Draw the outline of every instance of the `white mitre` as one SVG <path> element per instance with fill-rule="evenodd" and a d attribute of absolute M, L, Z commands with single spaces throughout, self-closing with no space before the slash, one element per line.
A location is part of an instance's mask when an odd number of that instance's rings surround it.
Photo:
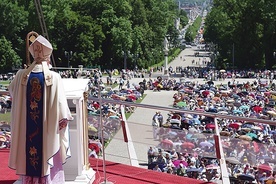
<path fill-rule="evenodd" d="M 51 44 L 47 39 L 40 35 L 33 41 L 33 42 L 29 47 L 29 51 L 34 59 L 34 61 L 28 68 L 25 73 L 24 78 L 22 81 L 23 86 L 24 85 L 27 85 L 28 77 L 30 73 L 34 68 L 36 65 L 37 64 L 41 64 L 44 75 L 46 86 L 52 85 L 51 75 L 50 72 L 48 64 L 50 61 L 50 57 L 52 53 L 53 49 Z"/>

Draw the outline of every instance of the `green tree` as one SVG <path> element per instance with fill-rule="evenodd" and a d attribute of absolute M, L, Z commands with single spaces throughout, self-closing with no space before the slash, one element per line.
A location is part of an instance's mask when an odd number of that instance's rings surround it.
<path fill-rule="evenodd" d="M 12 2 L 8 0 L 3 0 L 1 1 L 0 2 L 0 8 L 1 12 L 0 17 L 0 28 L 1 26 L 0 33 L 2 43 L 9 43 L 9 48 L 7 45 L 8 50 L 6 51 L 5 52 L 5 56 L 2 56 L 2 59 L 6 59 L 4 61 L 0 61 L 1 63 L 1 69 L 11 69 L 11 67 L 10 63 L 15 61 L 7 60 L 12 58 L 18 60 L 18 58 L 9 56 L 25 56 L 25 41 L 24 43 L 25 37 L 21 36 L 24 31 L 24 30 L 28 23 L 27 19 L 28 13 L 29 12 L 25 11 L 23 7 L 19 5 L 16 1 Z M 7 67 L 2 64 L 7 63 Z M 7 52 L 11 52 L 12 53 L 7 53 Z"/>
<path fill-rule="evenodd" d="M 276 2 L 268 0 L 264 1 L 244 0 L 245 1 L 225 0 L 215 0 L 214 5 L 206 20 L 205 35 L 205 40 L 217 44 L 221 58 L 221 62 L 231 63 L 237 68 L 256 68 L 260 69 L 265 67 L 269 69 L 273 66 L 273 50 L 275 47 L 275 6 Z"/>
<path fill-rule="evenodd" d="M 15 51 L 12 47 L 12 43 L 9 41 L 3 36 L 1 36 L 0 41 L 0 70 L 1 72 L 5 72 L 10 71 L 16 68 L 20 68 L 21 66 L 22 60 Z"/>

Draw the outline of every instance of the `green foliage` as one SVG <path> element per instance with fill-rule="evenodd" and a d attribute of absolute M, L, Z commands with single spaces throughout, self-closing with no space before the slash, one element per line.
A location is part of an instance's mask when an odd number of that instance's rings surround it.
<path fill-rule="evenodd" d="M 76 67 L 81 64 L 85 66 L 90 66 L 99 65 L 103 68 L 123 68 L 123 51 L 129 53 L 127 57 L 127 64 L 128 68 L 132 68 L 137 64 L 139 68 L 151 66 L 159 61 L 163 54 L 163 43 L 164 37 L 169 35 L 171 40 L 171 44 L 175 45 L 178 34 L 174 26 L 175 19 L 179 17 L 183 26 L 187 21 L 187 17 L 184 11 L 178 12 L 177 3 L 173 0 L 84 0 L 47 0 L 41 1 L 42 9 L 50 40 L 54 49 L 54 55 L 57 66 L 67 66 L 68 60 L 65 55 L 65 51 L 72 51 L 73 55 L 70 59 L 70 65 Z M 41 34 L 41 29 L 35 6 L 33 1 L 26 1 L 20 0 L 16 1 L 2 0 L 0 3 L 0 9 L 2 13 L 0 16 L 1 22 L 0 36 L 4 34 L 6 41 L 1 38 L 1 42 L 8 44 L 5 49 L 11 53 L 5 53 L 5 58 L 15 60 L 11 62 L 21 62 L 25 57 L 25 45 L 24 41 L 28 32 L 35 31 Z M 6 60 L 0 60 L 1 66 L 6 65 Z M 2 68 L 5 70 L 10 67 L 8 65 Z"/>
<path fill-rule="evenodd" d="M 185 40 L 188 42 L 192 42 L 195 38 L 198 33 L 198 31 L 200 28 L 201 23 L 202 21 L 202 17 L 200 16 L 198 16 L 191 26 L 188 27 L 185 37 Z"/>
<path fill-rule="evenodd" d="M 273 57 L 273 50 L 275 50 L 276 42 L 275 36 L 276 32 L 276 20 L 275 22 L 276 15 L 275 11 L 276 7 L 276 2 L 272 0 L 262 1 L 246 0 L 242 1 L 230 0 L 214 0 L 214 5 L 211 11 L 206 18 L 205 31 L 204 37 L 206 42 L 211 42 L 218 46 L 217 48 L 220 54 L 220 63 L 226 62 L 231 63 L 234 55 L 235 68 L 259 68 L 257 69 L 266 68 L 271 69 L 276 60 Z"/>
<path fill-rule="evenodd" d="M 15 51 L 12 47 L 12 43 L 9 41 L 3 36 L 1 37 L 0 38 L 0 72 L 10 71 L 14 68 L 12 67 L 19 68 L 20 68 L 22 61 Z"/>

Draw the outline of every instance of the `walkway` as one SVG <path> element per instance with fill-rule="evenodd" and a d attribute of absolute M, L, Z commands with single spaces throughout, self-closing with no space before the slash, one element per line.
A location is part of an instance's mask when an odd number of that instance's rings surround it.
<path fill-rule="evenodd" d="M 127 121 L 134 147 L 134 155 L 137 155 L 137 158 L 131 158 L 134 159 L 138 159 L 138 163 L 140 164 L 140 167 L 145 167 L 147 160 L 147 151 L 149 148 L 149 146 L 157 146 L 159 142 L 153 139 L 152 126 L 151 127 L 152 118 L 156 110 L 141 108 L 137 108 L 133 114 L 129 117 Z M 124 142 L 122 130 L 119 131 L 112 140 L 107 147 L 105 151 L 106 155 L 106 160 L 130 165 L 129 154 L 127 144 Z M 147 95 L 142 102 L 142 104 L 148 104 L 161 106 L 166 107 L 171 107 L 173 102 L 173 98 L 172 97 L 175 91 L 168 91 L 154 92 L 151 90 L 146 90 L 145 93 Z M 194 52 L 195 48 L 189 48 L 182 51 L 178 57 L 168 65 L 174 68 L 178 66 L 186 67 L 189 66 L 193 66 L 192 60 L 198 61 L 200 57 L 194 57 Z M 130 81 L 131 85 L 133 83 L 137 84 L 143 80 L 140 78 L 135 78 Z M 200 83 L 205 83 L 204 79 L 190 79 L 192 80 L 196 80 Z M 168 112 L 161 111 L 165 119 Z M 163 74 L 159 72 L 152 75 L 155 77 Z M 221 81 L 215 81 L 215 84 L 223 83 Z M 230 79 L 223 81 L 226 84 Z M 245 79 L 237 79 L 240 80 L 245 81 Z M 146 76 L 147 81 L 149 76 Z M 252 80 L 251 78 L 247 80 Z M 185 61 L 182 59 L 185 58 Z"/>

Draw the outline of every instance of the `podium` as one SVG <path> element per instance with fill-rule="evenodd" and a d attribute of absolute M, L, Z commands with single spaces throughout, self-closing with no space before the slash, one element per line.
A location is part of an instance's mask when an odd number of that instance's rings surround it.
<path fill-rule="evenodd" d="M 65 93 L 67 98 L 68 105 L 72 113 L 74 120 L 69 123 L 70 140 L 71 156 L 64 165 L 64 168 L 66 184 L 91 184 L 95 179 L 95 172 L 90 166 L 88 158 L 88 139 L 87 108 L 86 104 L 87 96 L 86 92 L 87 90 L 89 79 L 62 79 L 64 86 Z"/>
<path fill-rule="evenodd" d="M 65 94 L 67 98 L 68 105 L 72 113 L 74 120 L 69 122 L 70 141 L 71 157 L 67 159 L 67 162 L 63 165 L 65 176 L 66 184 L 92 184 L 95 179 L 95 172 L 90 166 L 88 156 L 88 135 L 87 112 L 88 114 L 87 107 L 87 90 L 89 79 L 62 79 L 62 80 L 64 86 Z M 21 179 L 20 179 L 13 183 L 16 184 L 22 184 Z"/>

